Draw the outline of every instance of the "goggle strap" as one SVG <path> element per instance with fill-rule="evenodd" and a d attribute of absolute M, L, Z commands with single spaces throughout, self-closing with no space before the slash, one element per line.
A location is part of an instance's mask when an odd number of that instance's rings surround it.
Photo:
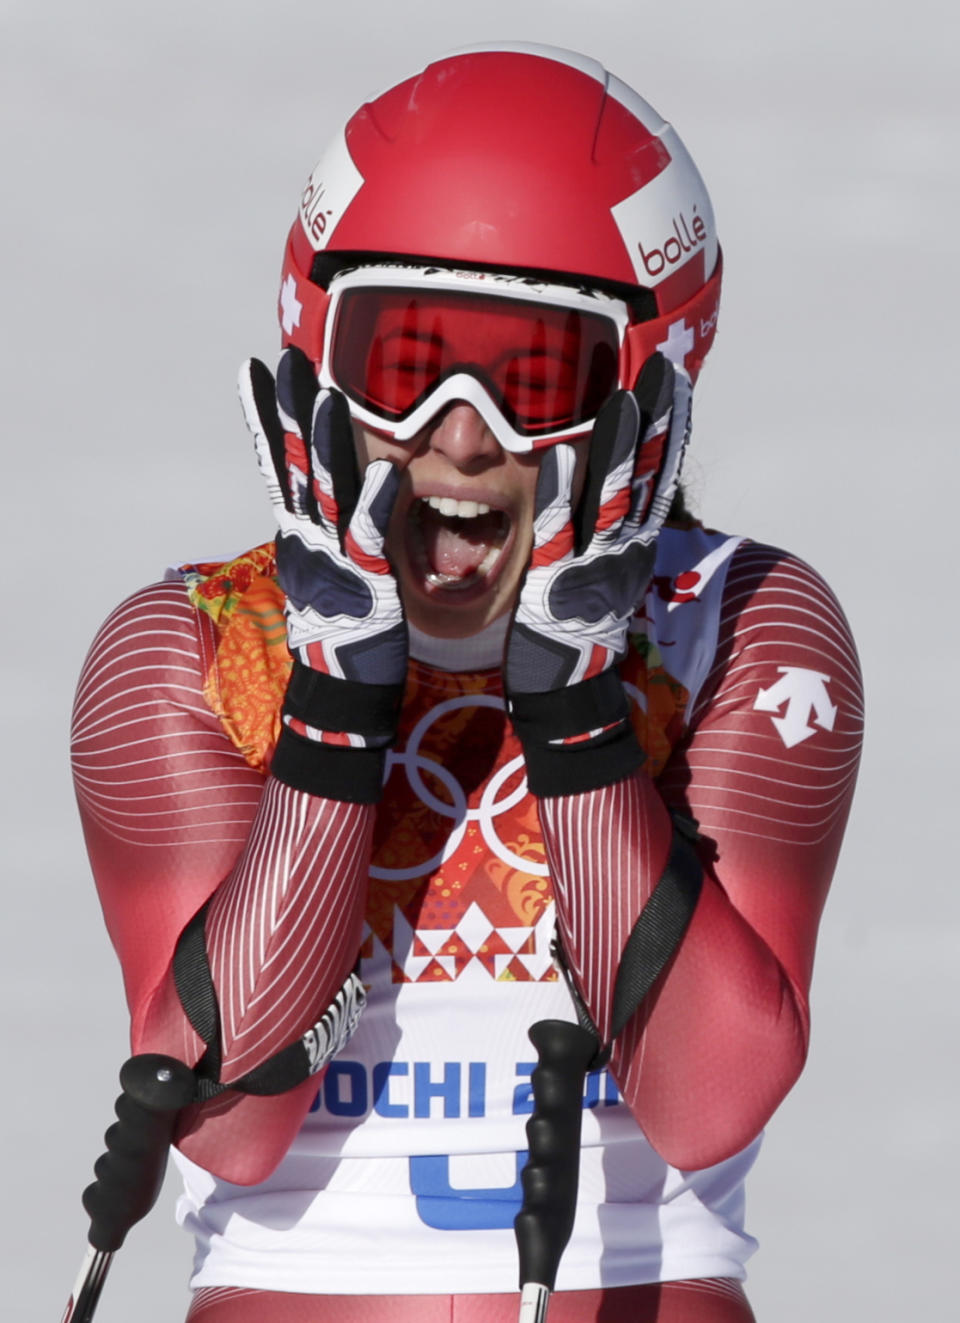
<path fill-rule="evenodd" d="M 318 366 L 323 359 L 324 333 L 330 296 L 326 290 L 314 283 L 299 270 L 291 245 L 288 241 L 282 273 L 278 301 L 278 313 L 281 326 L 283 346 L 293 345 L 302 350 Z"/>
<path fill-rule="evenodd" d="M 722 275 L 722 257 L 718 262 L 710 281 L 689 300 L 678 308 L 652 321 L 629 324 L 626 330 L 621 355 L 622 384 L 626 387 L 634 386 L 644 363 L 658 349 L 676 365 L 683 368 L 694 383 L 715 336 Z M 672 338 L 676 348 L 667 348 Z"/>

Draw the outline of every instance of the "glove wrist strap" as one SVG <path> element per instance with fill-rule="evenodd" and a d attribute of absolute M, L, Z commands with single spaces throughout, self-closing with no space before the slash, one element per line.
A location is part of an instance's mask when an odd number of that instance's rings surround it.
<path fill-rule="evenodd" d="M 303 736 L 283 726 L 270 767 L 271 776 L 293 788 L 318 797 L 353 803 L 378 803 L 382 794 L 386 754 L 385 747 L 353 747 L 329 744 Z"/>
<path fill-rule="evenodd" d="M 642 766 L 644 757 L 629 722 L 624 721 L 590 739 L 570 744 L 546 744 L 523 742 L 528 788 L 536 797 L 551 797 L 584 793 L 601 788 L 627 778 Z"/>
<path fill-rule="evenodd" d="M 356 733 L 377 744 L 392 743 L 395 736 L 403 697 L 404 685 L 371 684 L 337 677 L 312 669 L 295 658 L 282 709 L 284 716 L 292 717 L 309 726 L 328 731 Z"/>
<path fill-rule="evenodd" d="M 544 743 L 558 739 L 563 739 L 600 729 L 625 720 L 628 715 L 628 705 L 620 678 L 616 670 L 608 669 L 595 676 L 575 684 L 544 692 L 529 692 L 511 693 L 508 699 L 508 711 L 518 736 L 524 742 L 530 740 Z"/>
<path fill-rule="evenodd" d="M 628 703 L 617 671 L 608 670 L 577 684 L 549 691 L 511 694 L 508 701 L 508 711 L 524 750 L 528 784 L 531 792 L 540 797 L 582 793 L 627 778 L 642 764 L 643 756 L 628 719 Z"/>

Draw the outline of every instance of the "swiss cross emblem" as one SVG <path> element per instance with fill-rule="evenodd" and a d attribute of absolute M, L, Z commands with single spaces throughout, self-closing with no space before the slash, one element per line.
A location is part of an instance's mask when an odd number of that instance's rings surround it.
<path fill-rule="evenodd" d="M 280 298 L 281 322 L 283 330 L 286 335 L 291 335 L 294 329 L 299 326 L 303 306 L 296 293 L 296 281 L 292 274 L 288 274 L 281 287 Z"/>
<path fill-rule="evenodd" d="M 695 337 L 693 329 L 687 325 L 684 318 L 669 325 L 667 338 L 655 347 L 672 363 L 684 365 L 686 356 L 694 349 Z"/>

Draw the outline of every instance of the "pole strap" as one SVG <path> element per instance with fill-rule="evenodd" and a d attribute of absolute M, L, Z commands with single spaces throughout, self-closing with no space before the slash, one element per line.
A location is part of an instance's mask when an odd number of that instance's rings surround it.
<path fill-rule="evenodd" d="M 698 825 L 692 818 L 673 813 L 673 835 L 669 854 L 659 880 L 637 919 L 625 945 L 618 968 L 614 987 L 610 1039 L 601 1046 L 599 1033 L 574 981 L 560 943 L 555 939 L 553 950 L 573 999 L 579 1023 L 595 1034 L 599 1047 L 589 1069 L 596 1070 L 608 1063 L 615 1040 L 645 1000 L 679 945 L 693 915 L 702 887 L 703 869 L 693 843 L 699 839 Z"/>
<path fill-rule="evenodd" d="M 259 1096 L 270 1096 L 287 1092 L 321 1070 L 350 1040 L 366 1003 L 366 992 L 357 969 L 351 972 L 322 1016 L 305 1034 L 236 1080 L 226 1083 L 221 1082 L 222 1054 L 221 1023 L 218 1001 L 208 961 L 204 929 L 206 910 L 205 905 L 186 926 L 178 942 L 173 961 L 174 981 L 185 1015 L 208 1048 L 194 1069 L 196 1080 L 195 1102 L 205 1102 L 228 1090 Z"/>

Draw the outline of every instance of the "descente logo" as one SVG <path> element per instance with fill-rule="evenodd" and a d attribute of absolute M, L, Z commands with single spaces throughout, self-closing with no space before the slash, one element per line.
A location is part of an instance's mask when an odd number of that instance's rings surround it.
<path fill-rule="evenodd" d="M 644 248 L 643 243 L 638 243 L 639 252 L 645 269 L 649 276 L 654 277 L 661 275 L 667 267 L 674 266 L 706 240 L 707 230 L 705 222 L 697 213 L 697 205 L 693 204 L 691 216 L 689 222 L 683 210 L 672 218 L 673 233 L 664 240 L 659 247 Z"/>

